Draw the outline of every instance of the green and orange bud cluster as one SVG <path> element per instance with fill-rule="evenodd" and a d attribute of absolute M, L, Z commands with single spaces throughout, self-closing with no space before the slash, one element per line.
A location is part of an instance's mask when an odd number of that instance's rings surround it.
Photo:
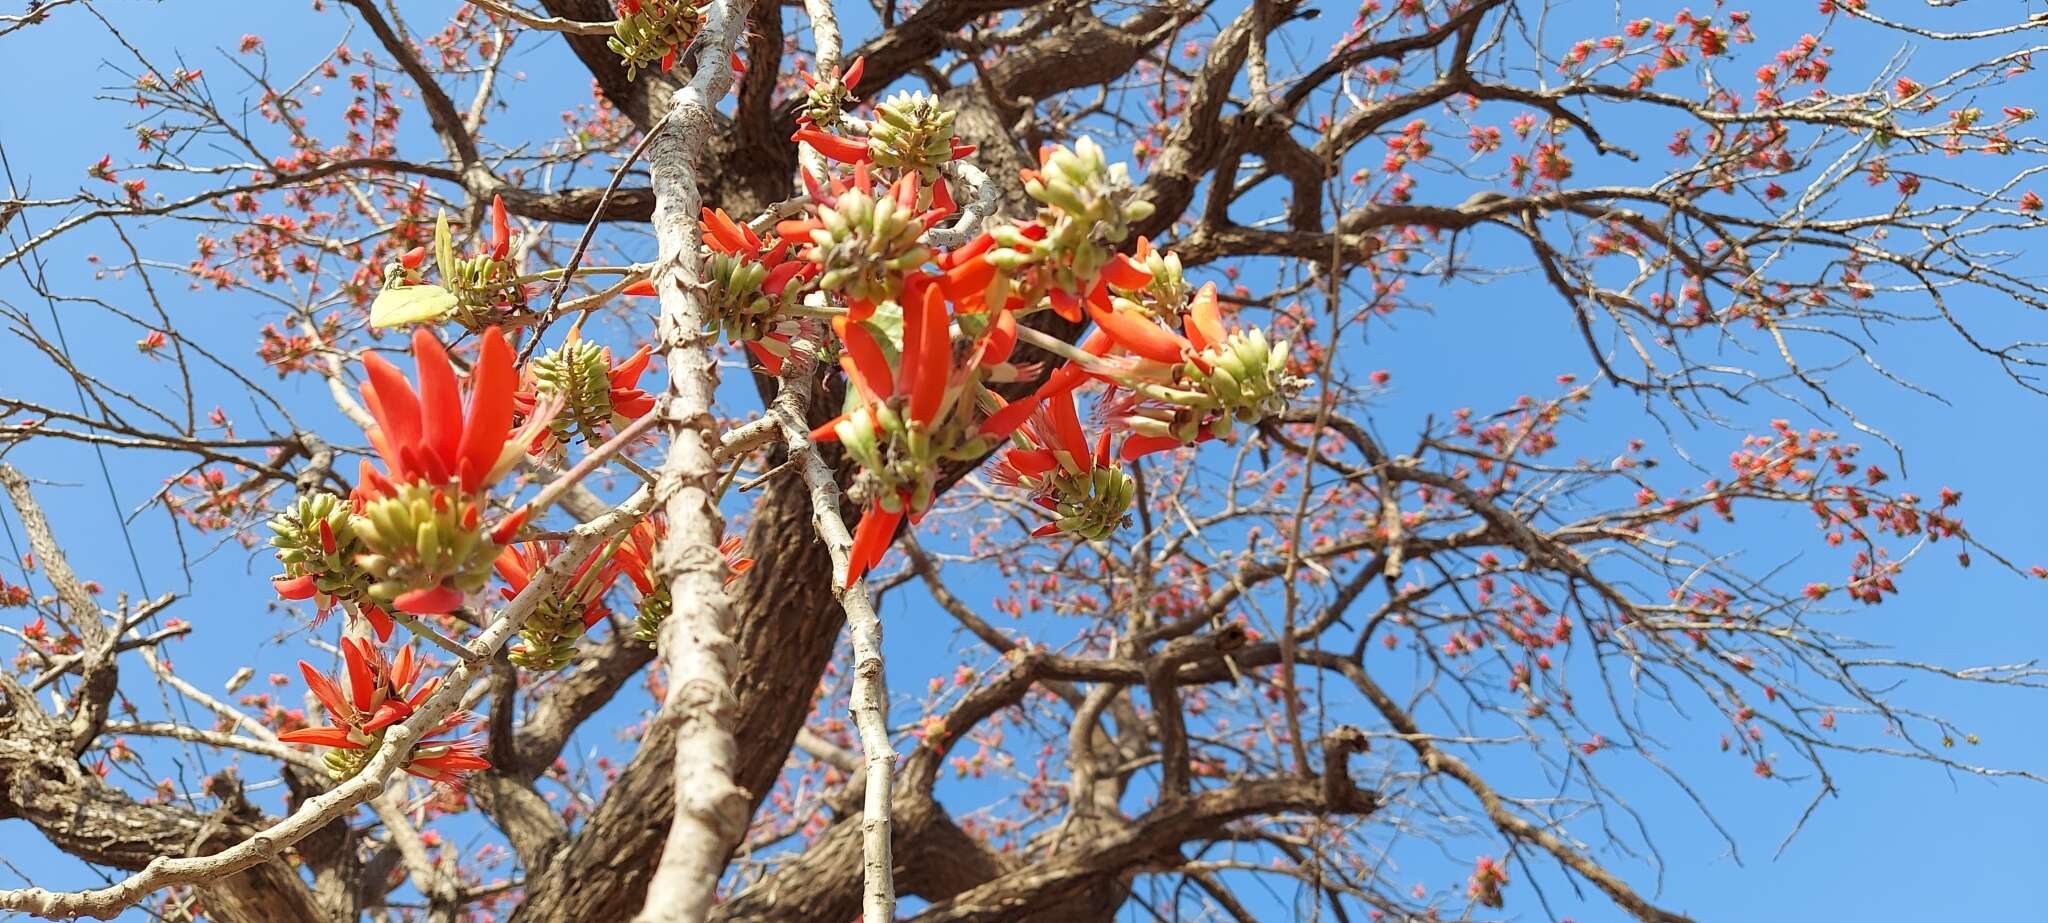
<path fill-rule="evenodd" d="M 1132 235 L 1132 225 L 1153 215 L 1153 205 L 1138 197 L 1123 164 L 1108 164 L 1100 146 L 1083 137 L 1070 149 L 1061 145 L 1041 152 L 1041 169 L 1026 172 L 1024 191 L 1042 206 L 1029 223 L 993 228 L 978 260 L 961 260 L 948 276 L 956 301 L 971 291 L 981 291 L 987 305 L 996 306 L 1017 295 L 1029 302 L 1048 297 L 1054 310 L 1071 321 L 1081 320 L 1081 301 L 1103 299 L 1105 284 L 1140 290 L 1150 283 L 1143 267 L 1118 251 Z"/>
<path fill-rule="evenodd" d="M 940 167 L 956 158 L 953 128 L 957 112 L 943 106 L 935 96 L 921 92 L 898 92 L 876 105 L 868 140 L 869 157 L 873 164 L 902 171 L 905 176 L 914 172 L 928 182 L 940 178 Z"/>
<path fill-rule="evenodd" d="M 343 638 L 340 645 L 344 662 L 344 675 L 340 683 L 301 660 L 299 666 L 310 690 L 326 711 L 327 726 L 284 730 L 277 737 L 284 742 L 330 747 L 324 759 L 328 772 L 339 782 L 359 774 L 381 748 L 388 728 L 411 717 L 438 688 L 439 679 L 429 679 L 413 688 L 422 668 L 410 647 L 401 648 L 396 658 L 388 663 L 377 649 L 361 638 Z M 435 782 L 453 781 L 468 772 L 490 767 L 477 740 L 468 737 L 452 739 L 423 739 L 408 756 L 405 772 Z M 454 712 L 421 737 L 438 738 L 471 719 L 465 712 Z"/>
<path fill-rule="evenodd" d="M 591 445 L 602 443 L 608 434 L 653 410 L 655 398 L 637 385 L 649 363 L 653 349 L 643 345 L 624 361 L 614 364 L 610 349 L 583 338 L 574 327 L 561 346 L 545 352 L 527 364 L 525 386 L 515 396 L 515 406 L 522 417 L 531 418 L 540 406 L 561 405 L 548 424 L 548 433 L 557 444 L 565 444 L 578 436 Z"/>
<path fill-rule="evenodd" d="M 1261 329 L 1225 329 L 1214 284 L 1199 290 L 1181 321 L 1185 335 L 1174 334 L 1146 318 L 1144 308 L 1126 299 L 1117 297 L 1115 317 L 1097 317 L 1104 329 L 1139 356 L 1125 382 L 1141 400 L 1132 403 L 1124 422 L 1136 434 L 1188 444 L 1207 438 L 1229 438 L 1235 422 L 1252 425 L 1283 412 L 1299 384 L 1288 372 L 1288 342 L 1270 343 Z"/>
<path fill-rule="evenodd" d="M 520 630 L 519 641 L 507 654 L 511 664 L 526 669 L 549 672 L 561 669 L 575 659 L 575 643 L 592 627 L 609 615 L 602 598 L 618 574 L 619 566 L 613 556 L 618 544 L 612 543 L 598 548 L 577 566 L 565 588 L 541 600 Z M 507 585 L 499 591 L 508 602 L 527 589 L 536 574 L 562 552 L 561 542 L 545 541 L 507 547 L 498 556 L 494 566 Z"/>
<path fill-rule="evenodd" d="M 1118 466 L 1110 453 L 1112 434 L 1106 430 L 1091 444 L 1082 428 L 1071 391 L 1042 401 L 1029 424 L 1012 436 L 1016 446 L 1005 454 L 994 471 L 994 480 L 1031 490 L 1034 503 L 1054 514 L 1055 519 L 1034 531 L 1034 537 L 1065 533 L 1091 540 L 1104 540 L 1125 524 L 1136 493 L 1136 482 Z"/>
<path fill-rule="evenodd" d="M 717 329 L 734 342 L 745 343 L 771 372 L 778 371 L 789 337 L 797 331 L 795 322 L 786 309 L 799 303 L 810 287 L 807 281 L 818 272 L 817 264 L 791 254 L 797 242 L 781 236 L 770 246 L 750 226 L 735 221 L 721 209 L 705 209 L 700 223 L 702 238 L 708 253 L 706 277 L 715 320 L 707 320 L 706 330 Z"/>
<path fill-rule="evenodd" d="M 936 97 L 917 92 L 899 92 L 877 105 L 873 122 L 861 122 L 845 117 L 843 109 L 864 68 L 864 59 L 857 59 L 842 86 L 805 75 L 810 91 L 791 140 L 806 144 L 828 159 L 842 164 L 875 166 L 889 169 L 898 176 L 917 175 L 928 181 L 936 180 L 944 164 L 970 156 L 976 148 L 959 143 L 952 131 L 957 112 L 943 106 Z M 835 134 L 833 130 L 848 127 L 867 133 L 865 138 Z"/>
<path fill-rule="evenodd" d="M 864 72 L 864 57 L 858 57 L 843 74 L 836 72 L 823 78 L 800 70 L 799 75 L 806 85 L 805 101 L 798 117 L 798 124 L 827 131 L 840 127 L 845 108 L 854 98 L 851 91 L 859 85 Z"/>
<path fill-rule="evenodd" d="M 704 15 L 696 3 L 689 0 L 618 0 L 618 16 L 613 27 L 613 35 L 607 38 L 607 47 L 621 58 L 629 82 L 640 72 L 658 65 L 662 71 L 671 70 L 678 55 L 692 44 L 703 27 Z"/>
<path fill-rule="evenodd" d="M 367 591 L 371 598 L 410 612 L 446 612 L 458 607 L 465 596 L 481 591 L 489 580 L 496 545 L 483 533 L 481 505 L 474 499 L 464 500 L 445 487 L 417 482 L 395 485 L 391 492 L 365 502 L 354 526 L 366 550 L 357 561 L 373 581 Z"/>
<path fill-rule="evenodd" d="M 988 316 L 962 316 L 962 330 L 977 329 L 963 350 L 955 351 L 947 303 L 933 276 L 918 274 L 907 279 L 902 303 L 888 302 L 863 319 L 851 313 L 833 319 L 842 343 L 841 365 L 853 386 L 848 395 L 850 410 L 812 432 L 813 439 L 839 441 L 860 466 L 871 505 L 857 529 L 847 579 L 854 579 L 878 562 L 902 517 L 920 518 L 935 497 L 937 480 L 946 463 L 977 460 L 1007 437 L 1032 413 L 1032 401 L 1007 405 L 981 385 L 992 369 L 1006 366 L 1016 341 L 1016 321 L 1007 309 Z"/>
<path fill-rule="evenodd" d="M 777 230 L 786 240 L 807 245 L 803 253 L 818 269 L 817 288 L 843 297 L 857 317 L 864 319 L 876 304 L 896 297 L 904 289 L 905 279 L 932 259 L 934 253 L 922 243 L 922 236 L 952 211 L 950 200 L 938 205 L 921 205 L 923 190 L 915 173 L 905 175 L 878 195 L 873 192 L 873 180 L 865 164 L 857 165 L 851 185 L 833 179 L 828 189 L 812 181 L 811 218 L 783 223 Z"/>
<path fill-rule="evenodd" d="M 436 322 L 447 317 L 474 331 L 496 324 L 524 308 L 526 292 L 510 259 L 511 226 L 502 197 L 494 196 L 490 209 L 490 236 L 476 256 L 464 257 L 456 255 L 451 228 L 444 212 L 437 216 L 432 253 L 439 276 L 439 284 L 427 284 L 423 269 L 428 251 L 423 247 L 407 252 L 387 268 L 383 289 L 371 306 L 370 324 L 373 328 Z"/>
<path fill-rule="evenodd" d="M 334 600 L 358 601 L 367 597 L 373 579 L 357 560 L 364 548 L 356 532 L 355 516 L 344 498 L 322 490 L 302 494 L 291 506 L 270 520 L 271 543 L 285 572 L 273 582 L 281 596 L 290 599 L 316 599 L 323 609 Z"/>
<path fill-rule="evenodd" d="M 512 432 L 516 380 L 512 353 L 497 327 L 484 331 L 477 361 L 469 377 L 468 404 L 445 349 L 424 327 L 415 331 L 413 343 L 419 385 L 417 390 L 393 365 L 373 353 L 363 359 L 368 378 L 362 387 L 363 402 L 375 422 L 366 434 L 384 466 L 382 472 L 365 459 L 352 499 L 354 533 L 363 546 L 355 561 L 370 576 L 369 597 L 407 612 L 433 615 L 451 611 L 488 582 L 492 560 L 523 518 L 518 512 L 488 529 L 483 521 L 491 488 L 525 455 L 525 448 L 543 435 L 560 402 L 550 401 L 536 409 L 520 432 Z"/>

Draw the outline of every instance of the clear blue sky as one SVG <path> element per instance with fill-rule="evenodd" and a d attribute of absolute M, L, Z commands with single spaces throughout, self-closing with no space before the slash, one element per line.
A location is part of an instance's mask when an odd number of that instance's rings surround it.
<path fill-rule="evenodd" d="M 1636 805 L 1654 819 L 1665 868 L 1661 902 L 1705 920 L 2048 920 L 2048 878 L 2038 873 L 2048 849 L 2048 787 L 1953 776 L 1925 763 L 1836 759 L 1838 798 L 1828 800 L 1781 856 L 1772 854 L 1811 795 L 1811 784 L 1757 781 L 1708 750 L 1710 714 L 1679 745 L 1674 764 L 1713 803 L 1742 848 L 1739 867 L 1713 832 L 1669 786 Z M 1889 367 L 1949 398 L 1945 404 L 1854 373 L 1841 378 L 1840 396 L 1911 451 L 1909 487 L 1928 495 L 1946 484 L 1966 491 L 1965 518 L 1975 535 L 2024 564 L 2048 561 L 2038 417 L 2045 406 L 1944 332 L 1908 326 L 1878 334 Z M 1394 441 L 1458 407 L 1501 408 L 1521 393 L 1551 394 L 1561 372 L 1591 379 L 1594 370 L 1557 300 L 1524 280 L 1452 286 L 1438 296 L 1436 317 L 1411 316 L 1372 333 L 1370 366 L 1392 371 L 1392 391 L 1374 407 L 1374 423 Z M 89 100 L 92 88 L 124 81 L 101 62 L 113 49 L 74 7 L 49 25 L 0 40 L 0 134 L 16 175 L 40 198 L 67 194 L 99 155 L 132 156 L 128 106 Z M 2030 660 L 2048 649 L 2040 585 L 1984 565 L 1965 572 L 1939 552 L 1915 563 L 1896 602 L 1842 616 L 1843 630 L 1892 645 L 1910 657 L 1960 666 Z M 305 648 L 269 605 L 267 555 L 194 546 L 192 570 L 181 571 L 162 512 L 147 510 L 132 524 L 150 590 L 189 593 L 173 613 L 202 625 L 196 639 L 173 649 L 181 674 L 212 690 L 245 662 L 276 670 Z M 281 74 L 296 72 L 339 38 L 346 20 L 285 3 L 273 26 L 202 13 L 232 6 L 111 0 L 101 5 L 149 55 L 205 68 L 222 100 L 233 100 L 243 84 L 227 62 L 242 32 L 261 32 Z M 32 443 L 6 459 L 50 483 L 39 490 L 79 571 L 119 591 L 136 587 L 93 451 L 72 444 Z M 1900 695 L 1959 720 L 1984 740 L 1971 756 L 1989 764 L 2048 771 L 2048 748 L 2040 737 L 2041 697 L 1912 681 Z M 517 63 L 526 110 L 496 115 L 496 129 L 540 139 L 559 129 L 558 112 L 585 99 L 588 81 L 555 42 L 529 37 Z M 251 369 L 253 332 L 275 309 L 252 298 L 187 291 L 170 272 L 155 278 L 184 333 Z M 140 333 L 82 305 L 63 306 L 72 348 L 113 382 L 161 399 L 168 382 L 129 350 Z M 1816 552 L 1809 519 L 1746 520 L 1741 544 L 1751 571 L 1788 561 L 1788 578 L 1838 581 L 1845 561 Z M 889 610 L 892 684 L 913 691 L 957 662 L 917 628 L 937 624 L 919 602 L 893 599 Z M 1595 456 L 1655 431 L 1626 394 L 1602 390 L 1588 422 L 1563 431 L 1571 454 Z M 94 282 L 85 254 L 118 246 L 106 233 L 91 233 L 48 249 L 49 272 L 60 292 L 134 300 L 135 279 Z M 73 407 L 76 398 L 11 330 L 0 335 L 0 391 Z M 76 888 L 98 877 L 50 850 L 20 821 L 5 821 L 6 859 L 41 886 Z M 1857 85 L 1903 50 L 1895 36 L 1866 29 L 1830 37 L 1842 85 Z M 1742 432 L 1794 411 L 1771 403 L 1730 410 L 1738 429 L 1680 430 L 1677 442 L 1710 462 L 1726 455 Z M 110 452 L 114 487 L 131 510 L 172 471 L 167 457 Z M 1904 2 L 1876 5 L 1951 29 L 2003 20 L 2024 5 L 1982 0 L 1948 12 Z M 1757 28 L 1774 48 L 1819 25 L 1812 3 L 1757 2 Z M 1436 887 L 1454 887 L 1486 840 L 1446 858 L 1410 854 L 1400 873 Z M 1571 0 L 1548 23 L 1558 36 L 1613 32 L 1614 3 Z M 1997 333 L 2024 336 L 2040 319 L 1973 293 L 1954 308 Z M 128 224 L 145 251 L 177 261 L 188 255 L 192 227 Z M 1553 908 L 1581 923 L 1619 918 L 1595 892 L 1580 900 L 1553 877 L 1545 882 Z M 1287 33 L 1305 55 L 1326 47 L 1352 15 L 1338 5 Z M 252 430 L 260 412 L 221 375 L 203 372 L 199 387 Z M 45 324 L 50 310 L 10 268 L 0 275 L 0 302 Z M 312 418 L 334 423 L 313 381 L 293 378 L 274 393 Z M 2027 74 L 1986 98 L 1992 106 L 2042 99 L 2043 78 Z M 1913 73 L 1940 73 L 1956 62 L 1952 48 L 1913 48 Z M 1988 183 L 2005 177 L 2010 164 L 1957 160 L 1959 176 Z M 1517 880 L 1510 909 L 1543 918 L 1524 882 Z M 1604 854 L 1626 878 L 1653 884 L 1643 864 Z M 1679 4 L 1627 2 L 1623 14 L 1668 16 Z M 582 739 L 578 752 L 622 753 L 603 732 Z M 1581 157 L 1581 180 L 1626 167 Z M 993 587 L 961 586 L 971 602 L 988 598 Z M 1655 152 L 1660 138 L 1616 139 Z M 1500 261 L 1525 263 L 1520 247 Z"/>

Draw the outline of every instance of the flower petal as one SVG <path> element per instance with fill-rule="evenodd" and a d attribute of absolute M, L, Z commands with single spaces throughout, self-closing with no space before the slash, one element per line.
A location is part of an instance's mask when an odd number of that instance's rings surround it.
<path fill-rule="evenodd" d="M 509 436 L 513 415 L 513 394 L 518 389 L 513 356 L 499 328 L 491 327 L 483 333 L 479 359 L 472 373 L 468 414 L 459 448 L 459 460 L 469 467 L 462 469 L 464 492 L 479 493 L 499 473 L 494 470 Z"/>
<path fill-rule="evenodd" d="M 426 326 L 414 329 L 413 349 L 420 386 L 423 434 L 426 443 L 446 471 L 454 471 L 458 461 L 457 455 L 462 433 L 463 411 L 457 378 L 444 348 Z"/>
<path fill-rule="evenodd" d="M 421 415 L 416 393 L 400 371 L 379 355 L 367 354 L 363 361 L 371 387 L 367 395 L 372 403 L 371 409 L 393 454 L 402 455 L 405 449 L 419 443 L 421 431 Z M 393 473 L 407 479 L 418 473 L 393 468 Z"/>
<path fill-rule="evenodd" d="M 1091 298 L 1086 305 L 1090 316 L 1115 342 L 1141 357 L 1168 364 L 1179 364 L 1183 358 L 1183 352 L 1191 346 L 1178 335 L 1166 330 L 1150 319 L 1131 311 L 1100 306 Z"/>
<path fill-rule="evenodd" d="M 846 348 L 842 356 L 843 364 L 849 378 L 868 402 L 879 402 L 895 392 L 895 380 L 885 355 L 865 323 L 851 322 L 844 315 L 833 318 L 833 324 Z"/>
<path fill-rule="evenodd" d="M 459 607 L 463 600 L 463 593 L 456 588 L 444 585 L 413 590 L 394 598 L 393 605 L 401 611 L 419 615 L 445 614 Z"/>
<path fill-rule="evenodd" d="M 978 435 L 993 439 L 1006 439 L 1035 413 L 1038 400 L 1034 397 L 1022 399 L 1008 404 L 989 416 L 983 421 Z"/>
<path fill-rule="evenodd" d="M 1227 337 L 1221 318 L 1216 285 L 1211 282 L 1205 284 L 1197 293 L 1192 302 L 1185 327 L 1189 337 L 1197 349 L 1204 350 L 1222 344 Z"/>

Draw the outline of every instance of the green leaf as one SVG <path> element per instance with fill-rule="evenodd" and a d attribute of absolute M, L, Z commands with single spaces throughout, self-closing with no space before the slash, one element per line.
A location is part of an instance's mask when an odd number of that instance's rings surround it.
<path fill-rule="evenodd" d="M 381 291 L 371 306 L 370 315 L 370 327 L 383 328 L 437 320 L 454 309 L 457 304 L 457 297 L 440 286 L 422 284 L 399 287 L 388 287 Z"/>

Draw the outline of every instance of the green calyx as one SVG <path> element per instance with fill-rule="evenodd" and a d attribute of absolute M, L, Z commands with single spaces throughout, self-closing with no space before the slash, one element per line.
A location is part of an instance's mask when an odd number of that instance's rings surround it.
<path fill-rule="evenodd" d="M 1292 395 L 1299 389 L 1299 381 L 1287 374 L 1288 342 L 1270 344 L 1262 331 L 1256 328 L 1232 333 L 1225 342 L 1200 353 L 1199 360 L 1168 366 L 1158 363 L 1142 363 L 1133 390 L 1148 401 L 1124 419 L 1132 431 L 1141 435 L 1172 438 L 1183 443 L 1193 443 L 1205 433 L 1214 438 L 1229 438 L 1236 423 L 1253 425 L 1284 412 Z"/>
<path fill-rule="evenodd" d="M 957 400 L 943 409 L 930 427 L 906 418 L 901 397 L 867 406 L 839 423 L 835 431 L 848 454 L 860 465 L 874 499 L 885 511 L 920 513 L 927 509 L 935 496 L 937 478 L 947 463 L 978 460 L 995 447 L 994 441 L 977 434 L 973 400 Z"/>
<path fill-rule="evenodd" d="M 936 97 L 920 92 L 897 92 L 876 106 L 875 119 L 869 137 L 869 154 L 877 165 L 920 174 L 927 181 L 937 179 L 941 165 L 952 160 L 953 127 L 956 113 L 942 106 Z"/>
<path fill-rule="evenodd" d="M 832 205 L 818 208 L 817 216 L 825 227 L 812 231 L 811 259 L 823 269 L 818 279 L 818 288 L 852 298 L 875 302 L 890 298 L 900 289 L 903 277 L 931 259 L 931 253 L 919 240 L 924 229 L 913 212 L 900 208 L 892 196 L 877 198 L 859 189 L 842 193 Z"/>
<path fill-rule="evenodd" d="M 498 547 L 483 534 L 477 500 L 453 497 L 443 488 L 417 483 L 400 486 L 396 495 L 370 501 L 353 524 L 365 550 L 356 560 L 374 581 L 367 591 L 378 602 L 388 602 L 411 590 L 451 585 L 466 594 L 477 592 L 488 583 Z"/>
<path fill-rule="evenodd" d="M 1119 467 L 1103 465 L 1095 467 L 1085 474 L 1073 474 L 1061 470 L 1048 481 L 1056 504 L 1054 511 L 1059 530 L 1091 540 L 1104 540 L 1124 525 L 1128 511 L 1135 497 L 1135 481 Z"/>
<path fill-rule="evenodd" d="M 1042 239 L 1030 239 L 1019 226 L 992 230 L 997 245 L 986 257 L 1005 276 L 1016 276 L 1035 271 L 1034 288 L 1039 291 L 1059 289 L 1084 294 L 1131 234 L 1132 225 L 1153 215 L 1155 208 L 1138 197 L 1123 163 L 1109 164 L 1100 147 L 1084 136 L 1073 148 L 1057 147 L 1046 156 L 1041 169 L 1024 186 L 1026 193 L 1042 205 L 1034 222 L 1047 230 Z"/>
<path fill-rule="evenodd" d="M 758 340 L 766 336 L 779 319 L 779 300 L 767 294 L 763 287 L 770 271 L 765 264 L 733 254 L 714 252 L 709 256 L 707 277 L 716 318 L 706 320 L 706 330 L 717 329 L 734 342 Z"/>
<path fill-rule="evenodd" d="M 271 519 L 268 525 L 273 534 L 270 543 L 276 549 L 286 577 L 313 576 L 317 590 L 325 596 L 355 600 L 366 594 L 372 580 L 355 559 L 363 547 L 357 536 L 353 514 L 346 500 L 328 492 L 313 492 L 302 495 L 288 508 Z"/>
<path fill-rule="evenodd" d="M 583 606 L 569 600 L 557 597 L 545 600 L 537 607 L 519 633 L 520 643 L 512 646 L 508 653 L 508 660 L 517 667 L 536 671 L 551 672 L 562 668 L 575 659 L 575 643 L 587 630 L 582 620 Z"/>
<path fill-rule="evenodd" d="M 801 116 L 819 129 L 829 131 L 838 128 L 842 120 L 845 106 L 851 99 L 851 92 L 841 76 L 835 75 L 828 79 L 821 79 L 807 91 Z"/>
<path fill-rule="evenodd" d="M 614 26 L 614 34 L 607 39 L 607 47 L 621 58 L 631 82 L 640 71 L 662 65 L 671 53 L 679 54 L 693 42 L 702 28 L 705 17 L 694 3 L 675 0 L 638 0 L 627 13 L 624 9 Z"/>
<path fill-rule="evenodd" d="M 644 596 L 639 601 L 634 633 L 635 638 L 651 647 L 658 647 L 661 626 L 671 612 L 672 606 L 669 588 L 662 586 Z"/>
<path fill-rule="evenodd" d="M 386 733 L 380 730 L 373 735 L 368 735 L 366 745 L 360 749 L 330 749 L 324 754 L 323 761 L 331 777 L 337 782 L 347 781 L 361 772 L 370 762 L 381 748 Z"/>
<path fill-rule="evenodd" d="M 549 422 L 549 429 L 556 439 L 565 443 L 578 434 L 589 444 L 601 444 L 606 429 L 622 425 L 623 421 L 615 417 L 611 397 L 610 367 L 605 349 L 596 343 L 578 338 L 545 352 L 530 363 L 537 398 L 561 396 L 565 407 Z"/>

